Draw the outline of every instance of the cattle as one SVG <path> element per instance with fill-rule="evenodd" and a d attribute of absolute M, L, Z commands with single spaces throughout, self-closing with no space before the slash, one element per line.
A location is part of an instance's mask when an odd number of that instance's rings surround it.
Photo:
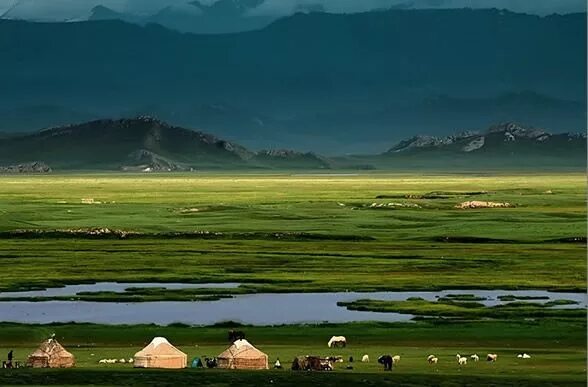
<path fill-rule="evenodd" d="M 369 362 L 369 357 L 366 353 L 365 356 L 364 354 L 361 361 L 365 363 Z"/>
<path fill-rule="evenodd" d="M 391 355 L 383 355 L 378 358 L 378 363 L 383 365 L 385 371 L 391 371 L 393 367 L 393 359 Z"/>
<path fill-rule="evenodd" d="M 499 355 L 495 354 L 489 354 L 491 353 L 487 354 L 487 361 L 490 362 L 496 362 L 497 360 L 497 356 Z"/>
<path fill-rule="evenodd" d="M 218 364 L 217 363 L 217 359 L 215 358 L 211 358 L 205 357 L 205 363 L 208 369 L 209 368 L 216 368 Z"/>
<path fill-rule="evenodd" d="M 305 356 L 303 357 L 296 357 L 293 362 L 291 368 L 293 370 L 318 371 L 329 371 L 333 370 L 331 358 L 322 358 L 315 356 Z"/>
<path fill-rule="evenodd" d="M 333 370 L 333 366 L 331 362 L 327 359 L 321 359 L 320 365 L 323 371 L 331 371 Z"/>
<path fill-rule="evenodd" d="M 245 333 L 241 331 L 236 331 L 231 329 L 228 333 L 228 339 L 230 343 L 232 343 L 238 340 L 242 340 L 246 338 Z"/>
<path fill-rule="evenodd" d="M 328 346 L 329 348 L 338 347 L 346 347 L 346 338 L 343 336 L 332 336 L 330 340 L 328 342 Z"/>

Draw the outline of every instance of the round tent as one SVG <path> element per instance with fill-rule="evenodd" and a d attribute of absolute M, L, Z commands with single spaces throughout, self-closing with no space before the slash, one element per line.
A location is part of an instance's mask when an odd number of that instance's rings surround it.
<path fill-rule="evenodd" d="M 227 349 L 218 356 L 218 368 L 237 369 L 268 369 L 268 356 L 256 348 L 246 340 L 242 339 L 243 340 L 237 340 Z"/>
<path fill-rule="evenodd" d="M 50 338 L 41 344 L 27 359 L 27 366 L 35 368 L 67 368 L 75 366 L 75 357 L 60 344 L 54 338 Z"/>
<path fill-rule="evenodd" d="M 169 343 L 167 339 L 162 337 L 157 337 L 152 340 L 150 344 L 134 355 L 134 367 L 141 368 L 185 368 L 187 364 L 187 355 Z"/>

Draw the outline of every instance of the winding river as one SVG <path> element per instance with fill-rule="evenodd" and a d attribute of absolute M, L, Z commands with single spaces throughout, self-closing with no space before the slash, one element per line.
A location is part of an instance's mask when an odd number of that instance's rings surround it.
<path fill-rule="evenodd" d="M 450 294 L 470 294 L 485 298 L 481 303 L 491 306 L 507 303 L 498 299 L 500 295 L 547 297 L 549 299 L 527 300 L 531 302 L 544 302 L 560 299 L 577 301 L 577 305 L 560 305 L 555 308 L 585 308 L 587 304 L 586 293 L 560 293 L 536 290 L 515 291 L 505 290 L 446 290 L 435 292 L 341 292 L 268 294 L 256 294 L 240 295 L 216 301 L 194 302 L 177 302 L 173 301 L 130 303 L 72 301 L 46 301 L 42 302 L 12 301 L 0 302 L 0 321 L 27 323 L 76 322 L 112 324 L 128 324 L 151 323 L 162 325 L 177 323 L 200 325 L 208 325 L 226 321 L 234 321 L 246 324 L 259 325 L 272 325 L 321 322 L 340 323 L 356 321 L 382 321 L 387 322 L 410 321 L 414 316 L 407 314 L 352 311 L 336 305 L 340 301 L 352 301 L 360 299 L 391 300 L 403 301 L 410 297 L 419 297 L 431 301 Z M 169 289 L 196 288 L 233 288 L 240 285 L 236 283 L 204 284 L 116 283 L 100 283 L 88 285 L 74 285 L 37 291 L 0 293 L 0 297 L 67 296 L 82 292 L 113 291 L 121 292 L 130 287 L 163 287 Z"/>

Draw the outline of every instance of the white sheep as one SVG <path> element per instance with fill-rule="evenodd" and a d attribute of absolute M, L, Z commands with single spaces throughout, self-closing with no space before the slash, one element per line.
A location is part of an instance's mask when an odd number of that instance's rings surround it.
<path fill-rule="evenodd" d="M 133 363 L 134 359 L 133 358 L 129 358 L 128 361 L 128 363 Z"/>
<path fill-rule="evenodd" d="M 437 357 L 433 357 L 431 358 L 427 361 L 431 364 L 436 364 L 438 363 L 438 359 Z"/>
<path fill-rule="evenodd" d="M 532 357 L 526 353 L 521 353 L 517 355 L 517 358 L 528 359 L 529 359 Z"/>
<path fill-rule="evenodd" d="M 122 358 L 117 362 L 122 363 L 124 363 L 122 364 L 126 363 L 126 359 Z"/>
<path fill-rule="evenodd" d="M 459 354 L 457 354 L 456 357 L 456 359 L 459 365 L 467 365 L 467 357 L 463 357 Z"/>
<path fill-rule="evenodd" d="M 366 354 L 364 354 L 361 361 L 365 363 L 369 362 L 370 360 L 369 361 L 369 356 Z"/>
<path fill-rule="evenodd" d="M 400 360 L 400 355 L 396 355 L 392 357 L 393 363 L 394 364 L 398 364 L 398 363 Z"/>
<path fill-rule="evenodd" d="M 470 356 L 472 360 L 473 359 L 476 362 L 480 361 L 479 360 L 479 356 L 476 354 L 474 354 Z"/>
<path fill-rule="evenodd" d="M 499 355 L 495 354 L 489 354 L 491 353 L 487 354 L 487 361 L 492 362 L 496 362 L 497 360 L 497 356 Z"/>
<path fill-rule="evenodd" d="M 106 363 L 106 359 L 100 359 L 99 362 L 101 364 L 105 364 Z"/>

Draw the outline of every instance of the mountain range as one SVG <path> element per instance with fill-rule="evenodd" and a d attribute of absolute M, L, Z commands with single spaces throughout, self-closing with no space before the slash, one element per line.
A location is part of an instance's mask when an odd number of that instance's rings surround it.
<path fill-rule="evenodd" d="M 0 135 L 0 170 L 31 172 L 58 170 L 115 170 L 152 172 L 218 169 L 387 169 L 428 166 L 436 169 L 441 168 L 449 159 L 452 165 L 484 168 L 509 165 L 513 168 L 522 168 L 531 166 L 535 168 L 558 167 L 584 168 L 585 164 L 586 134 L 552 134 L 543 130 L 511 123 L 495 125 L 482 132 L 469 132 L 443 137 L 417 136 L 401 141 L 382 154 L 326 157 L 310 152 L 304 153 L 291 150 L 274 150 L 252 151 L 241 145 L 218 138 L 210 134 L 167 124 L 151 117 L 139 117 L 131 119 L 98 120 L 80 124 L 51 128 L 27 134 Z"/>
<path fill-rule="evenodd" d="M 469 131 L 443 137 L 427 136 L 420 135 L 401 141 L 386 152 L 388 154 L 410 153 L 417 154 L 427 152 L 472 153 L 478 154 L 485 153 L 497 157 L 501 154 L 512 154 L 517 153 L 522 154 L 526 153 L 540 155 L 558 155 L 565 156 L 566 151 L 571 155 L 585 153 L 586 145 L 586 133 L 571 133 L 551 134 L 542 129 L 524 126 L 514 123 L 505 123 L 492 126 L 485 131 Z"/>
<path fill-rule="evenodd" d="M 302 12 L 356 13 L 387 9 L 444 9 L 467 8 L 487 9 L 494 8 L 536 15 L 563 14 L 586 11 L 586 3 L 581 0 L 544 0 L 522 1 L 500 0 L 428 0 L 381 0 L 359 1 L 324 0 L 77 0 L 73 2 L 66 0 L 0 0 L 0 18 L 21 20 L 53 22 L 99 20 L 120 20 L 143 25 L 150 23 L 156 23 L 181 32 L 204 33 L 224 33 L 239 32 L 261 28 L 280 18 Z"/>
<path fill-rule="evenodd" d="M 532 122 L 555 133 L 585 130 L 586 126 L 586 13 L 542 17 L 495 10 L 393 10 L 348 14 L 300 13 L 277 20 L 260 30 L 230 34 L 193 35 L 180 33 L 155 24 L 138 25 L 117 20 L 102 20 L 71 23 L 44 23 L 0 19 L 0 70 L 10 76 L 3 79 L 0 97 L 0 131 L 17 132 L 96 119 L 149 115 L 178 126 L 197 127 L 253 149 L 292 147 L 327 154 L 379 152 L 382 140 L 391 142 L 422 133 L 440 135 L 451 131 L 479 128 L 506 121 Z M 203 12 L 214 12 L 212 6 L 202 6 Z"/>
<path fill-rule="evenodd" d="M 272 15 L 250 15 L 250 12 L 263 3 L 263 0 L 221 0 L 211 3 L 206 3 L 197 0 L 184 3 L 165 6 L 153 14 L 149 15 L 141 15 L 119 12 L 99 4 L 93 8 L 87 20 L 119 20 L 142 25 L 146 25 L 152 23 L 183 32 L 203 34 L 216 34 L 248 31 L 263 28 L 278 18 Z M 303 11 L 302 7 L 299 11 Z"/>

